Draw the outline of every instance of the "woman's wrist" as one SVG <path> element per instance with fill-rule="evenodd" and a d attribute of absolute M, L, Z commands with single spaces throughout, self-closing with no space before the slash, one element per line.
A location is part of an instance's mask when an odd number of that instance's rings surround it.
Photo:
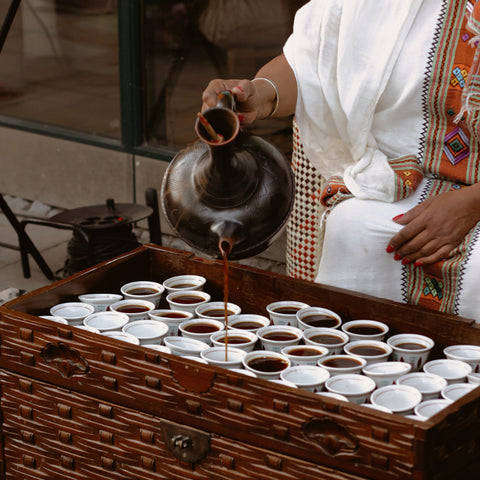
<path fill-rule="evenodd" d="M 270 118 L 275 115 L 278 109 L 280 98 L 278 89 L 276 85 L 272 80 L 265 77 L 255 77 L 252 81 L 260 95 L 262 107 L 257 118 L 264 119 Z"/>

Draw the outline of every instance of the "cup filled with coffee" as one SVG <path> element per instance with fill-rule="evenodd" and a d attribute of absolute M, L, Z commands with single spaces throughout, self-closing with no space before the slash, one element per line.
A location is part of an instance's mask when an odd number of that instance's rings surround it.
<path fill-rule="evenodd" d="M 304 343 L 308 345 L 319 345 L 328 349 L 330 355 L 342 354 L 344 345 L 349 341 L 349 336 L 339 329 L 327 328 L 317 328 L 313 327 L 303 331 L 303 335 Z"/>
<path fill-rule="evenodd" d="M 396 361 L 403 361 L 412 365 L 412 372 L 420 370 L 428 359 L 430 353 L 434 346 L 434 341 L 430 338 L 423 335 L 410 333 L 404 333 L 391 336 L 387 339 L 387 343 L 392 347 L 392 359 Z"/>
<path fill-rule="evenodd" d="M 211 297 L 207 292 L 201 291 L 192 290 L 190 291 L 180 291 L 169 293 L 166 298 L 167 302 L 172 310 L 178 310 L 185 311 L 190 313 L 195 314 L 195 310 L 198 306 L 210 301 Z"/>
<path fill-rule="evenodd" d="M 229 320 L 233 317 L 241 313 L 241 307 L 233 303 L 229 302 L 225 305 L 225 302 L 221 301 L 212 301 L 199 305 L 195 310 L 197 317 L 202 318 L 209 318 L 213 319 L 224 320 L 226 315 Z"/>
<path fill-rule="evenodd" d="M 317 345 L 310 345 L 299 344 L 283 347 L 280 352 L 287 357 L 291 361 L 292 366 L 305 365 L 317 365 L 317 362 L 322 358 L 326 357 L 329 353 L 328 349 L 324 347 Z"/>
<path fill-rule="evenodd" d="M 222 347 L 225 349 L 225 346 L 228 345 L 228 349 L 232 347 L 243 350 L 247 352 L 253 351 L 258 340 L 257 334 L 251 332 L 233 329 L 229 329 L 216 332 L 211 335 L 211 341 L 213 346 Z"/>
<path fill-rule="evenodd" d="M 332 376 L 343 374 L 360 374 L 367 363 L 365 359 L 345 354 L 340 354 L 336 355 L 331 355 L 320 359 L 316 364 L 326 369 L 330 374 Z"/>
<path fill-rule="evenodd" d="M 341 317 L 336 313 L 328 309 L 313 306 L 301 309 L 296 314 L 299 329 L 305 330 L 309 328 L 338 328 L 342 323 Z"/>
<path fill-rule="evenodd" d="M 262 328 L 257 331 L 257 335 L 264 350 L 269 350 L 279 352 L 285 347 L 287 346 L 300 344 L 302 337 L 302 331 L 298 328 L 286 325 L 271 325 Z"/>
<path fill-rule="evenodd" d="M 155 309 L 147 313 L 150 319 L 163 322 L 168 326 L 167 336 L 178 335 L 178 326 L 183 322 L 190 319 L 194 319 L 194 314 L 186 311 L 169 309 Z"/>
<path fill-rule="evenodd" d="M 286 325 L 296 327 L 298 326 L 297 319 L 297 312 L 303 308 L 310 306 L 304 302 L 285 300 L 283 301 L 278 301 L 271 303 L 267 305 L 266 309 L 271 320 L 274 325 Z"/>
<path fill-rule="evenodd" d="M 125 299 L 146 300 L 152 302 L 155 306 L 156 309 L 160 302 L 161 296 L 165 289 L 162 284 L 156 282 L 150 281 L 134 281 L 123 285 L 120 290 Z"/>
<path fill-rule="evenodd" d="M 208 344 L 210 346 L 212 346 L 211 335 L 216 332 L 223 331 L 225 327 L 224 323 L 218 320 L 207 318 L 200 319 L 198 318 L 194 318 L 180 323 L 179 327 L 179 333 L 184 337 L 196 339 Z"/>
<path fill-rule="evenodd" d="M 245 369 L 254 373 L 259 378 L 268 380 L 279 379 L 282 371 L 291 366 L 289 359 L 280 353 L 266 350 L 256 350 L 246 354 L 242 361 L 243 365 Z"/>
<path fill-rule="evenodd" d="M 342 324 L 341 329 L 349 335 L 350 341 L 365 340 L 374 340 L 383 341 L 389 330 L 389 327 L 385 323 L 373 320 L 353 320 Z"/>
<path fill-rule="evenodd" d="M 392 347 L 385 342 L 374 340 L 360 340 L 356 341 L 349 341 L 344 347 L 344 352 L 350 355 L 363 358 L 366 360 L 367 364 L 372 364 L 380 362 L 384 362 L 388 360 L 392 352 Z"/>
<path fill-rule="evenodd" d="M 260 328 L 270 325 L 270 319 L 262 315 L 256 314 L 241 313 L 230 319 L 229 324 L 229 328 L 252 332 L 252 333 L 256 333 Z"/>
<path fill-rule="evenodd" d="M 110 305 L 110 310 L 119 312 L 124 313 L 129 317 L 129 321 L 148 319 L 148 312 L 154 309 L 155 307 L 154 303 L 146 300 L 136 299 L 125 299 L 114 303 Z"/>

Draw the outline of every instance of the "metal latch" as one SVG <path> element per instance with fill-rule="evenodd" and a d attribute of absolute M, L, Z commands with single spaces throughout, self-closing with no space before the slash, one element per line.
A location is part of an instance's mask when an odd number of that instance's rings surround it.
<path fill-rule="evenodd" d="M 160 424 L 163 440 L 168 450 L 177 458 L 185 462 L 193 463 L 197 463 L 205 458 L 210 449 L 210 434 L 206 433 L 202 431 L 164 420 L 160 420 Z"/>

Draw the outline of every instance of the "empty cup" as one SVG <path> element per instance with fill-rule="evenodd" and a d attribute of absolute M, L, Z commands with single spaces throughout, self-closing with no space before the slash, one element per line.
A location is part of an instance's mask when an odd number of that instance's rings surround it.
<path fill-rule="evenodd" d="M 420 391 L 422 395 L 422 401 L 439 398 L 442 390 L 447 385 L 447 381 L 439 375 L 423 372 L 413 372 L 400 376 L 396 381 L 397 384 L 411 386 Z"/>
<path fill-rule="evenodd" d="M 400 385 L 394 384 L 378 388 L 370 395 L 370 402 L 374 405 L 382 406 L 388 408 L 393 413 L 404 415 L 412 414 L 414 412 L 414 408 L 422 401 L 422 395 L 416 388 L 406 385 Z"/>
<path fill-rule="evenodd" d="M 58 304 L 50 308 L 50 312 L 49 312 L 51 316 L 58 316 L 63 318 L 67 320 L 68 324 L 73 326 L 82 325 L 84 318 L 91 314 L 95 312 L 95 308 L 93 305 L 81 302 L 67 302 Z"/>
<path fill-rule="evenodd" d="M 378 387 L 394 384 L 398 378 L 409 373 L 411 369 L 411 365 L 404 362 L 387 361 L 385 362 L 380 362 L 366 365 L 362 370 L 363 374 L 373 379 Z"/>
<path fill-rule="evenodd" d="M 91 294 L 83 294 L 78 296 L 78 298 L 81 302 L 93 305 L 95 307 L 95 311 L 99 312 L 107 310 L 111 304 L 123 299 L 123 296 L 119 294 L 105 293 L 93 293 Z"/>
<path fill-rule="evenodd" d="M 423 370 L 428 373 L 432 373 L 441 376 L 446 380 L 448 384 L 466 382 L 468 374 L 472 373 L 472 366 L 462 361 L 449 359 L 438 359 L 427 362 L 423 367 Z"/>
<path fill-rule="evenodd" d="M 200 357 L 207 361 L 211 365 L 228 369 L 238 368 L 242 368 L 242 361 L 247 352 L 241 349 L 228 347 L 227 349 L 223 346 L 216 346 L 200 351 Z"/>
<path fill-rule="evenodd" d="M 126 325 L 129 321 L 129 317 L 124 313 L 113 311 L 104 311 L 100 312 L 96 312 L 87 316 L 83 321 L 83 324 L 86 326 L 95 328 L 101 332 L 112 331 L 121 331 L 124 325 Z"/>
<path fill-rule="evenodd" d="M 138 339 L 141 345 L 150 344 L 160 344 L 167 334 L 168 330 L 168 326 L 162 322 L 154 320 L 137 320 L 126 324 L 122 329 L 124 333 L 132 335 Z"/>
<path fill-rule="evenodd" d="M 374 390 L 376 386 L 373 380 L 363 375 L 357 374 L 339 374 L 341 375 L 332 376 L 326 380 L 325 385 L 327 391 L 345 396 L 349 401 L 357 404 L 361 404 L 366 402 L 370 395 Z"/>
<path fill-rule="evenodd" d="M 300 365 L 298 366 L 292 366 L 284 370 L 280 374 L 280 378 L 287 382 L 291 382 L 301 389 L 313 392 L 322 391 L 326 380 L 331 376 L 326 369 L 319 366 L 305 365 Z"/>

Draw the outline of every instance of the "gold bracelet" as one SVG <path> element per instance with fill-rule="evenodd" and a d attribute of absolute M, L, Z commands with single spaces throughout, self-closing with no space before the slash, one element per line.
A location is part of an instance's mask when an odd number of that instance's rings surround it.
<path fill-rule="evenodd" d="M 261 77 L 257 77 L 252 80 L 252 82 L 254 82 L 258 80 L 262 80 L 265 81 L 271 85 L 274 90 L 275 94 L 275 100 L 274 98 L 275 104 L 273 110 L 263 119 L 267 119 L 273 116 L 276 112 L 278 108 L 280 99 L 278 89 L 275 83 L 271 80 L 267 78 Z"/>

